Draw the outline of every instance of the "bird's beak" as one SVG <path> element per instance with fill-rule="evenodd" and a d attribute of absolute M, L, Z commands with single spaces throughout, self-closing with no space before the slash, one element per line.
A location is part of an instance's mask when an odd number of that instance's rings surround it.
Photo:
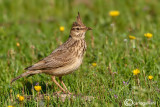
<path fill-rule="evenodd" d="M 87 30 L 92 30 L 92 28 L 88 27 L 87 26 Z"/>

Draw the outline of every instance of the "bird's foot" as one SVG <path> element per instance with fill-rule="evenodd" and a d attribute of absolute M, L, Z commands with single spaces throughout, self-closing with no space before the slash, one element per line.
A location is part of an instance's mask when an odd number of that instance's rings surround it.
<path fill-rule="evenodd" d="M 74 94 L 68 91 L 65 91 L 62 93 L 71 95 Z"/>
<path fill-rule="evenodd" d="M 54 92 L 54 94 L 59 94 L 63 91 L 56 91 L 58 92 Z"/>
<path fill-rule="evenodd" d="M 72 95 L 74 93 L 70 93 L 68 90 L 68 94 Z"/>

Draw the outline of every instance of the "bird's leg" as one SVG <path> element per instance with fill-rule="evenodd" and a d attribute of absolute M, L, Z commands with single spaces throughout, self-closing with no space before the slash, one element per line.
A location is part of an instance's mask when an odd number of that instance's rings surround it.
<path fill-rule="evenodd" d="M 64 89 L 60 86 L 58 82 L 56 81 L 55 76 L 53 76 L 51 77 L 53 82 L 65 93 L 66 93 Z"/>
<path fill-rule="evenodd" d="M 70 93 L 65 85 L 62 80 L 62 77 L 59 77 L 59 79 L 61 83 L 65 89 L 68 93 L 69 94 L 73 94 L 71 93 Z"/>

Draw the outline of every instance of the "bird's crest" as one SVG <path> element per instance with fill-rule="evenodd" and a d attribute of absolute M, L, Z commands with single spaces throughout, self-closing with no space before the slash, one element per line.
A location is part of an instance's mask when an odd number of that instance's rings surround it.
<path fill-rule="evenodd" d="M 85 26 L 82 21 L 80 15 L 80 13 L 78 11 L 77 21 L 73 23 L 72 27 L 79 26 Z"/>

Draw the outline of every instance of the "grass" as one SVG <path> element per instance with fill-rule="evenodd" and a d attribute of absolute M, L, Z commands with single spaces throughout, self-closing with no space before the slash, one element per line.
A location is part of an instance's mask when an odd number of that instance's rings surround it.
<path fill-rule="evenodd" d="M 126 99 L 130 99 L 134 102 L 138 103 L 137 105 L 143 105 L 139 102 L 143 102 L 148 106 L 160 106 L 160 56 L 159 58 L 160 52 L 159 48 L 160 42 L 159 32 L 160 26 L 160 8 L 158 0 L 151 1 L 147 0 L 90 0 L 86 1 L 74 0 L 64 0 L 63 2 L 59 0 L 37 0 L 13 0 L 15 1 L 7 0 L 0 1 L 0 59 L 0 68 L 1 72 L 0 79 L 0 92 L 1 96 L 0 101 L 0 105 L 6 106 L 10 105 L 17 106 L 37 106 L 37 100 L 32 100 L 28 101 L 25 99 L 22 105 L 18 103 L 16 95 L 19 94 L 23 96 L 28 95 L 36 96 L 37 92 L 33 88 L 38 82 L 42 87 L 41 94 L 50 94 L 50 100 L 48 104 L 45 100 L 41 102 L 41 106 L 96 106 L 94 107 L 101 106 L 125 106 L 124 102 Z M 80 12 L 82 19 L 86 25 L 93 28 L 91 32 L 86 33 L 87 51 L 82 66 L 74 73 L 63 77 L 63 79 L 68 88 L 72 93 L 93 96 L 96 98 L 89 102 L 85 102 L 79 97 L 74 100 L 66 100 L 64 103 L 51 97 L 51 94 L 59 90 L 57 86 L 55 86 L 51 80 L 50 76 L 42 74 L 27 78 L 24 78 L 16 81 L 11 87 L 10 80 L 24 72 L 24 68 L 34 63 L 50 54 L 54 49 L 67 40 L 72 23 L 75 21 L 78 11 Z M 114 18 L 107 13 L 112 10 L 118 10 L 121 14 Z M 137 68 L 141 71 L 139 75 L 133 75 L 132 71 Z M 148 32 L 153 34 L 152 38 L 148 39 L 143 35 Z M 136 40 L 129 40 L 128 35 L 132 35 L 136 37 Z M 64 33 L 59 31 L 60 25 L 65 27 Z M 147 79 L 149 75 L 153 76 L 152 80 Z M 92 66 L 92 63 L 96 63 L 98 66 Z M 20 46 L 15 45 L 19 42 Z"/>

